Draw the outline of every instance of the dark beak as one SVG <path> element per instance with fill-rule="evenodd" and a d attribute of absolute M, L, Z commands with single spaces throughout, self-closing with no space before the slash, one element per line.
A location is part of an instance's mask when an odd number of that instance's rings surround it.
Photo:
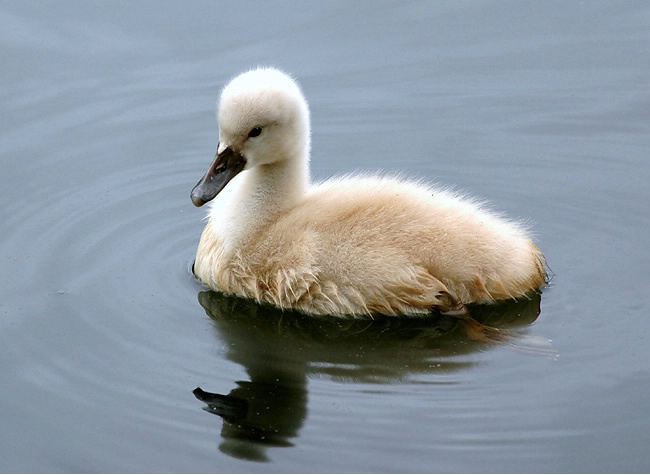
<path fill-rule="evenodd" d="M 220 191 L 226 186 L 229 181 L 242 171 L 246 163 L 246 159 L 239 153 L 234 151 L 230 148 L 227 148 L 217 155 L 206 173 L 192 190 L 191 195 L 192 202 L 195 206 L 199 207 L 215 198 Z"/>

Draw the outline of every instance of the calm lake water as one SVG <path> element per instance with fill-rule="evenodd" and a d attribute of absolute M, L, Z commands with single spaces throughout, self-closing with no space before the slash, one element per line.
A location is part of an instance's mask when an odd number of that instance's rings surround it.
<path fill-rule="evenodd" d="M 650 5 L 646 2 L 468 2 L 0 2 L 0 201 L 2 208 L 0 252 L 0 472 L 440 472 L 646 472 L 650 470 L 650 252 Z M 355 170 L 388 170 L 462 189 L 531 224 L 555 276 L 538 300 L 477 310 L 487 322 L 552 342 L 556 358 L 531 354 L 511 348 L 470 342 L 451 321 L 414 322 L 317 320 L 273 311 L 211 293 L 193 279 L 190 270 L 206 210 L 193 208 L 188 194 L 212 160 L 217 139 L 214 105 L 221 87 L 233 76 L 258 64 L 278 66 L 298 78 L 311 106 L 313 122 L 312 175 L 317 179 Z M 207 405 L 192 394 L 196 387 L 216 394 Z"/>

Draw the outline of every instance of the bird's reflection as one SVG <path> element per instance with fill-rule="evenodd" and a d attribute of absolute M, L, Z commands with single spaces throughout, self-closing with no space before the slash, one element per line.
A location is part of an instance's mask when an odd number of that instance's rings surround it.
<path fill-rule="evenodd" d="M 309 377 L 328 378 L 333 380 L 369 383 L 403 381 L 425 374 L 448 374 L 474 364 L 466 355 L 488 348 L 489 344 L 470 341 L 459 329 L 457 319 L 447 316 L 403 319 L 386 317 L 358 320 L 334 318 L 311 317 L 292 312 L 283 312 L 245 300 L 209 291 L 201 291 L 198 296 L 199 301 L 213 321 L 218 337 L 225 342 L 228 358 L 244 367 L 251 380 L 238 382 L 227 395 L 207 392 L 200 388 L 194 390 L 195 396 L 206 404 L 205 410 L 223 418 L 221 451 L 238 458 L 259 461 L 268 461 L 267 447 L 292 446 L 291 439 L 296 437 L 307 415 L 307 382 Z M 470 314 L 483 323 L 503 328 L 531 324 L 540 313 L 540 295 L 534 294 L 528 299 L 496 305 L 471 307 Z"/>

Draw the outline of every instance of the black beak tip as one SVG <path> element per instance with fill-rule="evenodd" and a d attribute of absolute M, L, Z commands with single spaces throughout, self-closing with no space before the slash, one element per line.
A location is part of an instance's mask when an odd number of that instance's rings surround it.
<path fill-rule="evenodd" d="M 227 148 L 219 154 L 218 154 L 205 175 L 199 181 L 192 190 L 190 196 L 193 203 L 196 207 L 200 207 L 215 198 L 228 183 L 229 181 L 244 169 L 246 162 L 245 157 L 229 148 Z"/>
<path fill-rule="evenodd" d="M 203 206 L 206 202 L 204 199 L 197 194 L 193 190 L 191 194 L 191 200 L 194 205 L 194 206 L 199 207 Z"/>

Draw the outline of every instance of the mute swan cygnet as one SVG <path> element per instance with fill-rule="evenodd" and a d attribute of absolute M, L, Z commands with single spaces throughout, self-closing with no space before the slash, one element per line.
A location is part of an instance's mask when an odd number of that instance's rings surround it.
<path fill-rule="evenodd" d="M 275 68 L 258 68 L 239 75 L 223 88 L 218 106 L 219 142 L 215 160 L 190 194 L 196 207 L 211 201 L 208 220 L 200 240 L 194 266 L 195 275 L 211 289 L 268 303 L 283 309 L 292 309 L 314 315 L 424 315 L 436 312 L 458 316 L 471 337 L 490 340 L 486 327 L 472 320 L 463 304 L 491 302 L 521 297 L 540 288 L 546 282 L 545 259 L 521 225 L 497 216 L 472 200 L 450 192 L 395 177 L 353 175 L 311 185 L 309 176 L 310 122 L 308 105 L 296 81 Z"/>

